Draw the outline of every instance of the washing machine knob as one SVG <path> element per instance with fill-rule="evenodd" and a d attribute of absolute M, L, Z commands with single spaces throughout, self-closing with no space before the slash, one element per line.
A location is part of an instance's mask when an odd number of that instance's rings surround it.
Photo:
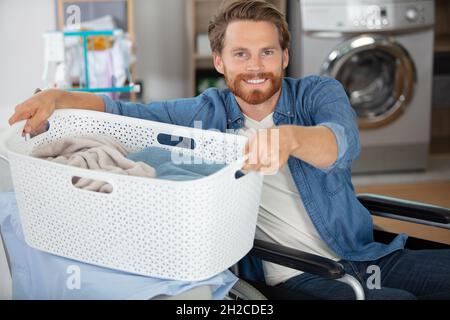
<path fill-rule="evenodd" d="M 405 14 L 406 19 L 411 22 L 415 22 L 419 17 L 419 14 L 417 9 L 415 8 L 408 8 Z"/>

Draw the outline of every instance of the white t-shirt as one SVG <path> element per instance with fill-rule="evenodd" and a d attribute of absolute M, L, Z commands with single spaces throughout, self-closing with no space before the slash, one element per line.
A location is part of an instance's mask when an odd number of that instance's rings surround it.
<path fill-rule="evenodd" d="M 287 163 L 275 173 L 277 174 L 264 176 L 260 208 L 257 225 L 256 234 L 256 238 L 311 253 L 337 261 L 341 259 L 323 242 L 319 235 L 304 207 L 303 203 L 294 182 Z M 303 272 L 294 269 L 267 262 L 263 262 L 264 271 L 267 284 L 272 285 L 276 285 L 302 273 Z M 245 115 L 245 129 L 263 129 L 274 127 L 273 117 L 272 113 L 260 121 L 256 121 Z"/>

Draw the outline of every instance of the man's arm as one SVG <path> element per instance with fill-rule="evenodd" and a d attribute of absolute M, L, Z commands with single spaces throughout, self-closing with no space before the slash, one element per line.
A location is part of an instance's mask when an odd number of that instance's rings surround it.
<path fill-rule="evenodd" d="M 250 170 L 261 171 L 267 173 L 274 173 L 287 162 L 289 156 L 293 156 L 316 167 L 325 169 L 333 165 L 336 161 L 338 157 L 338 145 L 334 134 L 331 129 L 324 126 L 315 126 L 309 127 L 294 125 L 284 125 L 272 128 L 256 131 L 250 138 L 244 151 L 249 157 L 244 167 L 245 170 Z"/>
<path fill-rule="evenodd" d="M 24 131 L 27 133 L 38 133 L 42 131 L 41 128 L 45 128 L 46 120 L 51 116 L 55 109 L 68 108 L 84 109 L 105 112 L 125 116 L 185 126 L 191 126 L 197 114 L 205 110 L 207 111 L 210 104 L 210 99 L 208 95 L 201 95 L 194 98 L 176 99 L 164 101 L 157 101 L 146 104 L 113 100 L 106 95 L 98 95 L 89 93 L 75 92 L 71 92 L 55 89 L 48 89 L 33 96 L 22 103 L 16 106 L 15 112 L 9 120 L 10 125 L 21 120 L 27 120 Z M 216 100 L 220 100 L 217 92 L 213 91 L 210 95 L 214 94 L 217 96 Z"/>
<path fill-rule="evenodd" d="M 15 108 L 15 113 L 10 117 L 9 122 L 10 125 L 22 120 L 27 120 L 24 129 L 24 133 L 31 133 L 38 132 L 45 124 L 47 120 L 56 109 L 70 108 L 85 109 L 104 112 L 105 106 L 102 98 L 94 94 L 81 92 L 71 92 L 55 89 L 49 89 L 40 92 L 19 104 Z"/>
<path fill-rule="evenodd" d="M 308 126 L 290 125 L 284 125 L 269 129 L 267 133 L 258 132 L 250 138 L 244 152 L 250 156 L 243 169 L 250 170 L 258 170 L 269 173 L 283 166 L 287 161 L 289 156 L 293 156 L 312 165 L 326 172 L 337 169 L 338 170 L 349 168 L 352 162 L 358 155 L 360 150 L 359 135 L 356 119 L 356 113 L 351 107 L 343 88 L 336 80 L 322 77 L 317 80 L 304 98 L 308 103 L 302 106 L 312 118 Z"/>
<path fill-rule="evenodd" d="M 72 108 L 93 110 L 94 111 L 105 112 L 105 107 L 103 99 L 99 96 L 95 94 L 84 92 L 72 92 L 59 90 L 56 94 L 56 109 Z"/>
<path fill-rule="evenodd" d="M 338 147 L 335 135 L 332 130 L 324 126 L 305 127 L 301 126 L 289 125 L 286 129 L 286 133 L 291 141 L 291 148 L 290 155 L 302 160 L 310 164 L 315 167 L 322 168 L 327 168 L 334 164 L 338 157 Z M 280 135 L 283 131 L 281 129 Z"/>

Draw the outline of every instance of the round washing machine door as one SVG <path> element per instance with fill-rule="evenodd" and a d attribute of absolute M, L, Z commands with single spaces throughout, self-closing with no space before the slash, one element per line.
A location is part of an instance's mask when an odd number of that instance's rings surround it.
<path fill-rule="evenodd" d="M 412 96 L 416 77 L 415 66 L 408 53 L 402 45 L 390 38 L 376 35 L 361 35 L 343 43 L 330 53 L 322 68 L 322 74 L 330 76 L 340 81 L 345 89 L 351 104 L 357 114 L 360 128 L 373 128 L 382 126 L 396 119 L 406 108 Z"/>

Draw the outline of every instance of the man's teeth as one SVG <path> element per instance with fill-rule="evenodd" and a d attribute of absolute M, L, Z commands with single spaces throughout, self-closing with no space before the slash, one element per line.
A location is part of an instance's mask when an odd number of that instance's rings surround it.
<path fill-rule="evenodd" d="M 250 80 L 246 80 L 247 83 L 254 84 L 259 84 L 263 83 L 266 79 L 252 79 Z"/>

